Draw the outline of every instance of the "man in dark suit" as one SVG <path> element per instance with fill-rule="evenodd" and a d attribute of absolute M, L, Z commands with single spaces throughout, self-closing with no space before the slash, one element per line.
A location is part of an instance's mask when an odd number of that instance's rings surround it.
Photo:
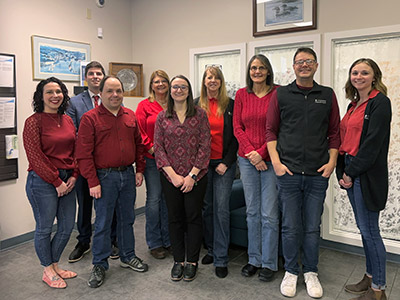
<path fill-rule="evenodd" d="M 72 119 L 75 125 L 77 131 L 78 131 L 82 115 L 88 111 L 96 107 L 100 104 L 100 83 L 106 74 L 103 67 L 98 61 L 92 61 L 85 67 L 85 77 L 89 89 L 70 99 L 70 104 L 66 112 Z M 90 195 L 87 180 L 80 175 L 76 183 L 76 189 L 79 207 L 77 224 L 79 235 L 77 236 L 78 242 L 75 248 L 71 253 L 69 257 L 69 262 L 72 263 L 80 260 L 90 249 L 90 243 L 92 232 L 92 226 L 91 222 L 92 214 L 93 199 Z M 116 239 L 116 219 L 114 214 L 111 237 L 112 243 L 112 250 L 110 258 L 115 259 L 119 258 L 119 251 Z"/>

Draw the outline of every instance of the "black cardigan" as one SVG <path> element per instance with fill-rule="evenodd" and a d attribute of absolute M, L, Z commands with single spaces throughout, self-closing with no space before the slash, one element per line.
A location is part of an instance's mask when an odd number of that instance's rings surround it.
<path fill-rule="evenodd" d="M 230 99 L 227 108 L 224 113 L 224 117 L 223 140 L 223 144 L 222 163 L 229 167 L 236 162 L 237 158 L 238 143 L 233 133 L 233 118 L 234 100 Z M 194 98 L 194 102 L 197 106 L 199 104 L 199 97 L 195 99 Z"/>
<path fill-rule="evenodd" d="M 386 204 L 388 195 L 388 165 L 387 160 L 390 136 L 390 126 L 392 113 L 390 99 L 381 93 L 378 93 L 375 97 L 369 100 L 365 111 L 364 120 L 358 153 L 354 157 L 349 165 L 345 166 L 344 155 L 339 155 L 337 163 L 336 172 L 338 180 L 342 178 L 344 172 L 352 178 L 360 177 L 361 188 L 363 197 L 367 208 L 372 211 L 378 211 L 383 210 Z M 352 106 L 350 104 L 348 109 Z"/>

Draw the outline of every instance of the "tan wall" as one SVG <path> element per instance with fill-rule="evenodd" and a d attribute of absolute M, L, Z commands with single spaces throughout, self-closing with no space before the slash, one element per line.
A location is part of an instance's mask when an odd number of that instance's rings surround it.
<path fill-rule="evenodd" d="M 91 44 L 91 58 L 102 62 L 107 71 L 109 61 L 115 61 L 130 62 L 132 57 L 132 45 L 131 0 L 117 0 L 107 1 L 107 5 L 101 9 L 97 7 L 94 0 L 71 0 L 67 1 L 57 0 L 0 0 L 0 52 L 14 54 L 16 55 L 17 97 L 18 128 L 20 153 L 19 162 L 19 178 L 15 180 L 0 182 L 0 241 L 29 232 L 34 230 L 35 226 L 32 211 L 25 193 L 26 170 L 28 166 L 22 142 L 22 133 L 24 121 L 28 116 L 32 114 L 31 101 L 34 90 L 38 82 L 32 80 L 31 45 L 31 34 L 89 43 Z M 97 27 L 103 27 L 104 39 L 97 39 Z M 78 83 L 71 83 L 67 83 L 71 96 L 73 92 L 72 86 Z M 91 11 L 92 20 L 86 19 L 88 7 Z M 135 101 L 128 100 L 127 106 L 135 105 Z"/>
<path fill-rule="evenodd" d="M 165 69 L 171 77 L 179 73 L 189 75 L 189 48 L 215 46 L 259 40 L 252 37 L 252 0 L 205 0 L 199 1 L 177 0 L 107 0 L 105 8 L 98 9 L 94 0 L 72 0 L 68 1 L 54 0 L 0 0 L 0 52 L 16 54 L 17 68 L 18 134 L 21 135 L 24 121 L 32 112 L 30 105 L 32 94 L 37 82 L 32 80 L 31 69 L 31 54 L 30 35 L 40 35 L 90 43 L 92 47 L 92 58 L 101 61 L 107 69 L 110 61 L 144 63 L 145 90 L 147 94 L 148 77 L 154 69 Z M 379 2 L 372 0 L 318 0 L 318 29 L 299 33 L 269 36 L 270 39 L 317 33 L 322 33 L 398 24 L 398 13 L 400 6 L 399 0 L 387 0 Z M 27 161 L 22 147 L 19 162 L 19 180 L 0 182 L 0 241 L 34 230 L 34 222 L 30 206 L 26 198 L 24 187 L 26 177 Z M 125 105 L 134 109 L 140 99 L 126 99 Z M 137 206 L 143 206 L 144 188 L 139 193 Z M 103 27 L 104 39 L 97 39 L 97 27 Z M 86 20 L 86 8 L 92 9 L 92 20 Z M 70 91 L 73 84 L 68 84 Z"/>
<path fill-rule="evenodd" d="M 266 37 L 252 38 L 252 0 L 206 0 L 198 1 L 176 0 L 136 0 L 132 2 L 133 8 L 133 57 L 136 62 L 144 63 L 145 80 L 145 86 L 148 86 L 148 78 L 152 71 L 159 68 L 164 69 L 171 77 L 180 73 L 189 76 L 189 49 L 247 42 L 284 37 L 289 37 L 314 34 L 399 24 L 398 12 L 400 8 L 400 2 L 396 0 L 387 0 L 379 2 L 371 0 L 318 0 L 317 30 L 290 33 Z"/>

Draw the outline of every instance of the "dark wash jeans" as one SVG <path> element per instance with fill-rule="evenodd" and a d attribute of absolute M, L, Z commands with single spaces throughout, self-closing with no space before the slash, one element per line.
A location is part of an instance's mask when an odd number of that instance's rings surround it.
<path fill-rule="evenodd" d="M 203 210 L 203 219 L 204 239 L 209 255 L 214 257 L 214 265 L 218 267 L 225 267 L 228 263 L 228 251 L 230 239 L 230 215 L 229 204 L 232 188 L 233 181 L 235 176 L 236 167 L 236 163 L 230 166 L 222 176 L 217 173 L 215 169 L 221 162 L 221 160 L 210 160 L 207 176 L 208 177 L 208 181 Z"/>
<path fill-rule="evenodd" d="M 325 178 L 319 175 L 313 176 L 298 174 L 290 175 L 286 173 L 282 176 L 278 176 L 278 192 L 279 204 L 282 214 L 282 248 L 285 261 L 285 270 L 292 274 L 298 275 L 300 271 L 298 263 L 298 259 L 300 247 L 302 246 L 302 257 L 303 273 L 312 272 L 318 272 L 318 263 L 321 219 L 329 178 Z"/>
<path fill-rule="evenodd" d="M 136 198 L 136 184 L 134 168 L 131 165 L 127 170 L 123 171 L 97 170 L 97 175 L 100 181 L 101 189 L 101 198 L 95 199 L 94 204 L 96 213 L 95 228 L 92 250 L 93 256 L 93 265 L 100 265 L 108 270 L 108 258 L 111 253 L 111 229 L 114 212 L 116 212 L 117 220 L 117 236 L 120 253 L 120 259 L 125 262 L 131 260 L 135 255 L 135 241 L 133 229 L 135 218 L 134 206 Z"/>
<path fill-rule="evenodd" d="M 146 188 L 146 202 L 145 206 L 146 226 L 146 241 L 149 249 L 153 249 L 161 247 L 168 247 L 171 245 L 168 228 L 168 213 L 165 198 L 163 194 L 160 178 L 160 172 L 157 168 L 155 160 L 145 157 L 146 163 L 146 168 L 144 173 Z"/>

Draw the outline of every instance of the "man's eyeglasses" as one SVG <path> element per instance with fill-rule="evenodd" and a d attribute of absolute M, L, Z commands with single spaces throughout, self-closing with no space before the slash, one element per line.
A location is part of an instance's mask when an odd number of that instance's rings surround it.
<path fill-rule="evenodd" d="M 173 84 L 172 89 L 176 90 L 181 89 L 182 91 L 186 91 L 188 90 L 188 86 L 186 85 L 174 85 Z"/>
<path fill-rule="evenodd" d="M 307 59 L 305 60 L 298 60 L 294 62 L 295 65 L 300 66 L 304 64 L 305 62 L 307 66 L 310 66 L 314 64 L 315 62 L 316 64 L 316 61 L 311 59 Z"/>

